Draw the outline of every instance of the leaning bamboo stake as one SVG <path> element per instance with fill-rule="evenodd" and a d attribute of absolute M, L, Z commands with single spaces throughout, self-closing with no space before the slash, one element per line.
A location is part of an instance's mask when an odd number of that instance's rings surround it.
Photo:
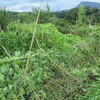
<path fill-rule="evenodd" d="M 26 54 L 25 56 L 23 55 L 19 57 L 12 57 L 9 59 L 3 59 L 5 60 L 0 59 L 0 63 L 5 63 L 6 62 L 7 63 L 18 60 L 22 60 L 27 59 L 27 58 Z M 32 55 L 30 56 L 32 57 L 34 57 L 39 54 L 37 53 Z"/>
<path fill-rule="evenodd" d="M 77 36 L 77 33 L 69 26 L 68 26 L 71 31 L 72 31 L 75 36 Z"/>
<path fill-rule="evenodd" d="M 8 56 L 10 59 L 11 57 L 9 53 L 6 48 L 2 45 L 2 47 Z"/>
<path fill-rule="evenodd" d="M 10 54 L 4 46 L 2 44 L 2 47 L 8 56 L 10 61 L 11 61 L 11 57 L 12 58 Z M 10 63 L 13 65 L 15 65 L 15 63 L 13 62 Z M 14 69 L 20 74 L 16 68 Z"/>
<path fill-rule="evenodd" d="M 42 5 L 42 0 L 41 0 L 40 5 L 38 12 L 38 13 L 35 25 L 33 34 L 30 46 L 29 52 L 26 63 L 26 67 L 24 71 L 24 74 L 25 76 L 28 69 L 29 62 L 31 53 L 32 48 L 34 39 L 35 39 L 36 29 L 38 21 L 40 14 L 40 10 L 42 9 L 40 9 Z"/>
<path fill-rule="evenodd" d="M 62 67 L 50 60 L 55 66 L 63 72 L 67 74 L 69 76 L 76 80 L 78 83 L 83 83 L 75 77 L 66 70 L 65 71 Z"/>
<path fill-rule="evenodd" d="M 88 20 L 89 26 L 88 24 L 89 29 L 91 25 L 93 20 L 93 15 L 92 13 L 90 20 Z"/>
<path fill-rule="evenodd" d="M 32 91 L 33 91 L 37 99 L 38 100 L 40 100 L 39 96 L 36 92 L 36 91 L 32 85 L 28 82 L 27 83 Z"/>

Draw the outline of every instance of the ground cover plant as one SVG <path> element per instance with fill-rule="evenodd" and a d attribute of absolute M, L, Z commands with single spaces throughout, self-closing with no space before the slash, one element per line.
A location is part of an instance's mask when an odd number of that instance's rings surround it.
<path fill-rule="evenodd" d="M 0 14 L 6 19 L 0 21 L 2 25 L 0 32 L 0 100 L 99 100 L 100 96 L 100 24 L 95 24 L 94 28 L 89 28 L 92 22 L 89 22 L 89 26 L 85 20 L 85 12 L 83 7 L 80 8 L 78 14 L 79 18 L 78 19 L 78 23 L 76 23 L 74 18 L 73 18 L 68 21 L 68 18 L 72 18 L 69 15 L 62 19 L 56 18 L 55 14 L 54 12 L 50 13 L 49 5 L 48 7 L 47 5 L 48 11 L 41 11 L 40 18 L 39 18 L 39 14 L 40 10 L 34 8 L 35 13 L 17 13 L 12 12 L 16 15 L 11 17 L 13 18 L 9 20 L 5 20 L 7 19 L 7 13 L 5 17 L 6 10 L 0 10 Z M 38 12 L 37 22 L 34 21 Z M 8 15 L 12 15 L 12 13 L 8 12 Z M 72 12 L 74 11 L 76 12 L 75 8 Z M 34 20 L 32 17 L 34 14 Z M 74 17 L 76 17 L 72 15 L 74 14 L 70 14 Z M 39 23 L 37 25 L 38 19 Z M 47 23 L 50 22 L 52 23 Z"/>
<path fill-rule="evenodd" d="M 100 39 L 99 28 L 92 29 L 92 32 L 88 34 L 88 37 L 86 38 L 78 36 L 75 36 L 71 34 L 65 35 L 60 33 L 53 24 L 41 24 L 37 25 L 37 33 L 35 37 L 31 54 L 31 57 L 28 70 L 26 74 L 24 74 L 26 62 L 26 59 L 29 52 L 28 51 L 30 45 L 30 41 L 31 39 L 34 26 L 34 23 L 30 24 L 23 24 L 14 22 L 8 25 L 8 30 L 7 32 L 1 31 L 0 34 L 0 50 L 0 84 L 0 99 L 3 100 L 7 99 L 8 100 L 62 100 L 81 100 L 87 99 L 89 100 L 93 99 L 94 100 L 98 100 L 99 96 L 99 92 L 100 83 L 99 85 L 100 77 L 100 43 Z M 90 96 L 92 92 L 93 96 Z"/>

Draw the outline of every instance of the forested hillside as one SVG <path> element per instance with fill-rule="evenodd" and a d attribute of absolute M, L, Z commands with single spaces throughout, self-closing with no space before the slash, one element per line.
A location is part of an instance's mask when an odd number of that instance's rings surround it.
<path fill-rule="evenodd" d="M 75 7 L 78 8 L 79 8 L 82 3 L 83 6 L 87 6 L 91 8 L 92 9 L 95 7 L 99 9 L 100 9 L 100 3 L 94 2 L 84 1 L 80 3 Z"/>
<path fill-rule="evenodd" d="M 39 17 L 40 18 L 36 18 L 40 11 L 36 8 L 32 8 L 32 12 L 12 12 L 8 11 L 4 8 L 0 8 L 0 100 L 99 100 L 100 96 L 100 20 L 99 16 L 100 12 L 100 9 L 96 8 L 91 9 L 87 7 L 80 6 L 80 8 L 74 8 L 68 11 L 56 12 L 51 12 L 49 7 L 47 4 L 47 10 L 45 11 L 41 10 Z M 59 17 L 59 14 L 63 15 L 63 17 Z M 38 19 L 38 22 L 35 20 Z"/>

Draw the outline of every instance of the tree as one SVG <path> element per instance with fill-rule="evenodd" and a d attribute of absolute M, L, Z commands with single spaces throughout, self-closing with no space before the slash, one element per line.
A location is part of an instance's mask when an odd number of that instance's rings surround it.
<path fill-rule="evenodd" d="M 49 19 L 51 15 L 51 13 L 50 8 L 48 4 L 47 5 L 47 13 Z"/>
<path fill-rule="evenodd" d="M 92 15 L 92 11 L 90 7 L 88 6 L 87 6 L 83 9 L 85 9 L 86 16 Z"/>
<path fill-rule="evenodd" d="M 92 13 L 96 13 L 100 10 L 99 9 L 95 7 L 92 9 Z"/>
<path fill-rule="evenodd" d="M 86 23 L 86 15 L 85 10 L 83 5 L 81 4 L 79 9 L 78 12 L 78 25 L 81 25 Z"/>
<path fill-rule="evenodd" d="M 42 23 L 46 23 L 50 22 L 51 14 L 50 8 L 48 4 L 47 5 L 47 9 L 45 10 L 41 10 L 40 17 L 39 18 L 39 22 Z"/>
<path fill-rule="evenodd" d="M 70 11 L 66 12 L 65 20 L 69 21 L 70 23 L 75 24 L 76 20 L 78 16 L 77 13 L 78 9 L 76 8 L 71 9 Z"/>
<path fill-rule="evenodd" d="M 40 8 L 32 7 L 32 12 L 31 17 L 32 15 L 32 21 L 35 22 L 38 14 L 38 9 Z"/>
<path fill-rule="evenodd" d="M 32 19 L 30 14 L 27 12 L 20 12 L 22 13 L 18 13 L 18 19 L 19 19 L 21 23 L 26 22 L 27 23 L 31 22 L 31 18 Z"/>
<path fill-rule="evenodd" d="M 2 30 L 6 30 L 6 27 L 8 23 L 8 19 L 7 14 L 5 6 L 4 8 L 0 8 L 0 29 Z"/>

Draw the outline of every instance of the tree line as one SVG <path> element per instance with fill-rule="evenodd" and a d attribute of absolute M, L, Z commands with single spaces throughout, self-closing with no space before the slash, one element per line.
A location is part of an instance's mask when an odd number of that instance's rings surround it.
<path fill-rule="evenodd" d="M 54 12 L 51 11 L 49 5 L 47 5 L 47 10 L 41 10 L 40 18 L 39 19 L 39 23 L 51 23 L 55 24 L 59 31 L 63 33 L 66 33 L 68 30 L 68 28 L 65 28 L 69 26 L 67 25 L 74 25 L 79 24 L 79 25 L 83 24 L 84 21 L 84 24 L 89 24 L 89 25 L 97 23 L 100 24 L 100 9 L 96 8 L 96 7 L 92 9 L 91 8 L 87 6 L 88 7 L 83 7 L 81 4 L 80 8 L 73 8 L 69 10 L 66 10 Z M 0 28 L 1 30 L 5 30 L 7 29 L 7 25 L 11 22 L 16 21 L 23 23 L 28 23 L 35 22 L 37 16 L 38 10 L 38 8 L 35 8 L 33 7 L 31 12 L 17 12 L 7 11 L 6 8 L 0 8 Z"/>

